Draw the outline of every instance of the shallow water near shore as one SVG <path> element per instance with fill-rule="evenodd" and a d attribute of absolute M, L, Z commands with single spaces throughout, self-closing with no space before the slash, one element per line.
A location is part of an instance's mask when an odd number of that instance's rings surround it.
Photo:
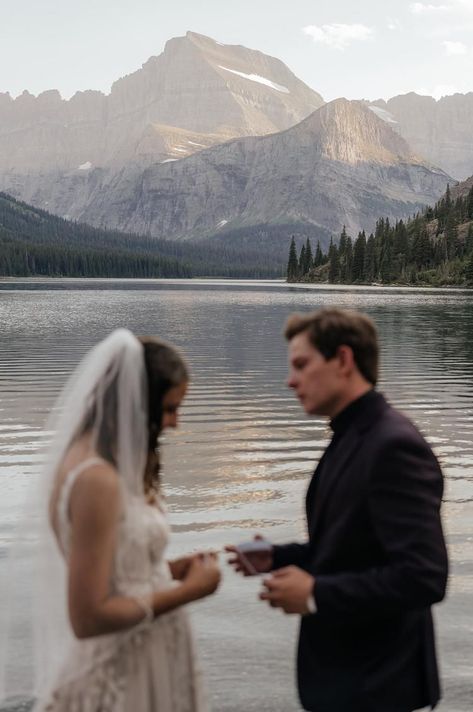
<path fill-rule="evenodd" d="M 173 532 L 170 556 L 201 548 L 217 548 L 249 538 L 257 531 L 275 542 L 304 538 L 303 497 L 314 466 L 328 441 L 329 433 L 324 420 L 307 418 L 286 386 L 286 346 L 280 333 L 285 319 L 292 311 L 306 311 L 326 304 L 364 309 L 378 324 L 382 348 L 381 391 L 419 426 L 441 460 L 446 478 L 443 514 L 452 572 L 447 600 L 436 608 L 437 635 L 444 693 L 439 712 L 470 712 L 472 699 L 473 633 L 473 367 L 473 293 L 466 291 L 290 286 L 280 282 L 125 280 L 0 280 L 0 555 L 11 543 L 23 494 L 38 471 L 41 447 L 48 438 L 41 430 L 47 413 L 66 378 L 87 349 L 113 329 L 123 325 L 138 334 L 157 334 L 179 345 L 191 364 L 192 384 L 182 410 L 180 429 L 163 440 L 163 481 Z M 267 608 L 257 600 L 258 578 L 242 580 L 227 568 L 221 589 L 213 598 L 191 606 L 214 712 L 295 712 L 299 709 L 293 668 L 298 620 Z"/>

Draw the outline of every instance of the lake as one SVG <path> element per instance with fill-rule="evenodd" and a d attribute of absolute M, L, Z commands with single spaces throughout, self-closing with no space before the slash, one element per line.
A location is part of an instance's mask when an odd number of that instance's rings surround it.
<path fill-rule="evenodd" d="M 360 308 L 373 317 L 378 325 L 382 350 L 380 390 L 421 428 L 441 460 L 446 478 L 443 518 L 449 547 L 452 573 L 447 600 L 435 609 L 444 696 L 439 712 L 470 712 L 472 703 L 473 621 L 473 291 L 289 285 L 279 282 L 218 281 L 1 279 L 0 284 L 0 550 L 7 548 L 12 540 L 21 498 L 39 468 L 43 421 L 65 379 L 88 348 L 116 327 L 126 327 L 138 334 L 160 335 L 179 345 L 191 364 L 192 384 L 182 410 L 180 429 L 163 440 L 163 483 L 174 531 L 170 555 L 247 540 L 257 531 L 276 543 L 304 538 L 303 496 L 315 464 L 328 441 L 329 431 L 324 420 L 307 418 L 286 385 L 286 345 L 281 333 L 285 319 L 292 311 L 306 311 L 325 305 Z M 192 614 L 215 712 L 295 712 L 299 710 L 293 669 L 298 620 L 266 607 L 257 600 L 258 579 L 241 579 L 226 567 L 223 584 L 214 599 L 192 605 Z"/>

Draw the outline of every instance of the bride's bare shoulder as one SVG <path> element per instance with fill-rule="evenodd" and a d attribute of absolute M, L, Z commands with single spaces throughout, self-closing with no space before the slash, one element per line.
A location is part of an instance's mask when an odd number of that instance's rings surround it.
<path fill-rule="evenodd" d="M 112 527 L 118 520 L 122 512 L 122 507 L 118 473 L 112 464 L 98 457 L 83 457 L 81 452 L 70 451 L 66 455 L 57 476 L 56 484 L 51 495 L 49 510 L 51 527 L 59 539 L 58 503 L 60 494 L 69 474 L 78 469 L 67 498 L 67 516 L 74 529 L 79 526 L 81 531 L 86 532 L 93 536 L 96 531 Z"/>
<path fill-rule="evenodd" d="M 76 544 L 81 541 L 87 544 L 100 538 L 113 530 L 118 523 L 123 512 L 123 508 L 118 475 L 116 470 L 110 463 L 102 462 L 89 465 L 77 478 L 72 488 L 69 500 L 69 516 L 73 529 L 76 533 Z"/>
<path fill-rule="evenodd" d="M 84 464 L 84 467 L 76 479 L 71 494 L 75 491 L 89 491 L 94 495 L 112 495 L 119 492 L 119 476 L 115 467 L 110 463 L 102 459 L 97 459 Z"/>
<path fill-rule="evenodd" d="M 95 457 L 90 457 L 73 464 L 73 468 L 82 466 L 72 485 L 69 497 L 69 513 L 72 519 L 76 513 L 85 513 L 89 516 L 101 515 L 105 512 L 112 517 L 116 516 L 120 509 L 120 491 L 119 476 L 115 466 L 101 458 Z"/>
<path fill-rule="evenodd" d="M 57 480 L 59 487 L 74 473 L 73 480 L 72 492 L 84 489 L 90 489 L 99 493 L 103 491 L 113 493 L 118 487 L 118 473 L 113 464 L 106 460 L 98 454 L 92 444 L 90 436 L 84 435 L 69 447 L 59 467 Z"/>

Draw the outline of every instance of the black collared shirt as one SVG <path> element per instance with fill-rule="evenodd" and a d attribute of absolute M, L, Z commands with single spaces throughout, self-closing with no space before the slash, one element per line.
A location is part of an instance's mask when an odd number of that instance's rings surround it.
<path fill-rule="evenodd" d="M 379 399 L 379 394 L 373 389 L 371 389 L 360 397 L 353 401 L 330 421 L 330 426 L 334 434 L 332 441 L 339 438 L 349 427 L 349 426 L 367 411 L 371 409 L 375 402 Z"/>

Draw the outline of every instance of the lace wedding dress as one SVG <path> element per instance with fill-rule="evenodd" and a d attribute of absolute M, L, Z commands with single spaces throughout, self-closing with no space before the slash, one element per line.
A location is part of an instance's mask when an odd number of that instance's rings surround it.
<path fill-rule="evenodd" d="M 202 687 L 201 674 L 197 664 L 193 640 L 186 612 L 182 607 L 161 615 L 151 623 L 144 623 L 128 630 L 81 640 L 75 640 L 65 655 L 63 665 L 45 698 L 37 702 L 34 712 L 207 712 L 208 708 Z M 143 498 L 135 496 L 129 503 L 119 526 L 111 587 L 114 594 L 139 597 L 174 586 L 169 567 L 164 557 L 169 535 L 169 529 L 164 510 L 148 504 Z M 98 461 L 94 458 L 83 462 L 66 476 L 58 499 L 57 516 L 59 540 L 66 562 L 70 548 L 70 523 L 68 517 L 68 500 L 74 481 L 84 469 Z"/>

